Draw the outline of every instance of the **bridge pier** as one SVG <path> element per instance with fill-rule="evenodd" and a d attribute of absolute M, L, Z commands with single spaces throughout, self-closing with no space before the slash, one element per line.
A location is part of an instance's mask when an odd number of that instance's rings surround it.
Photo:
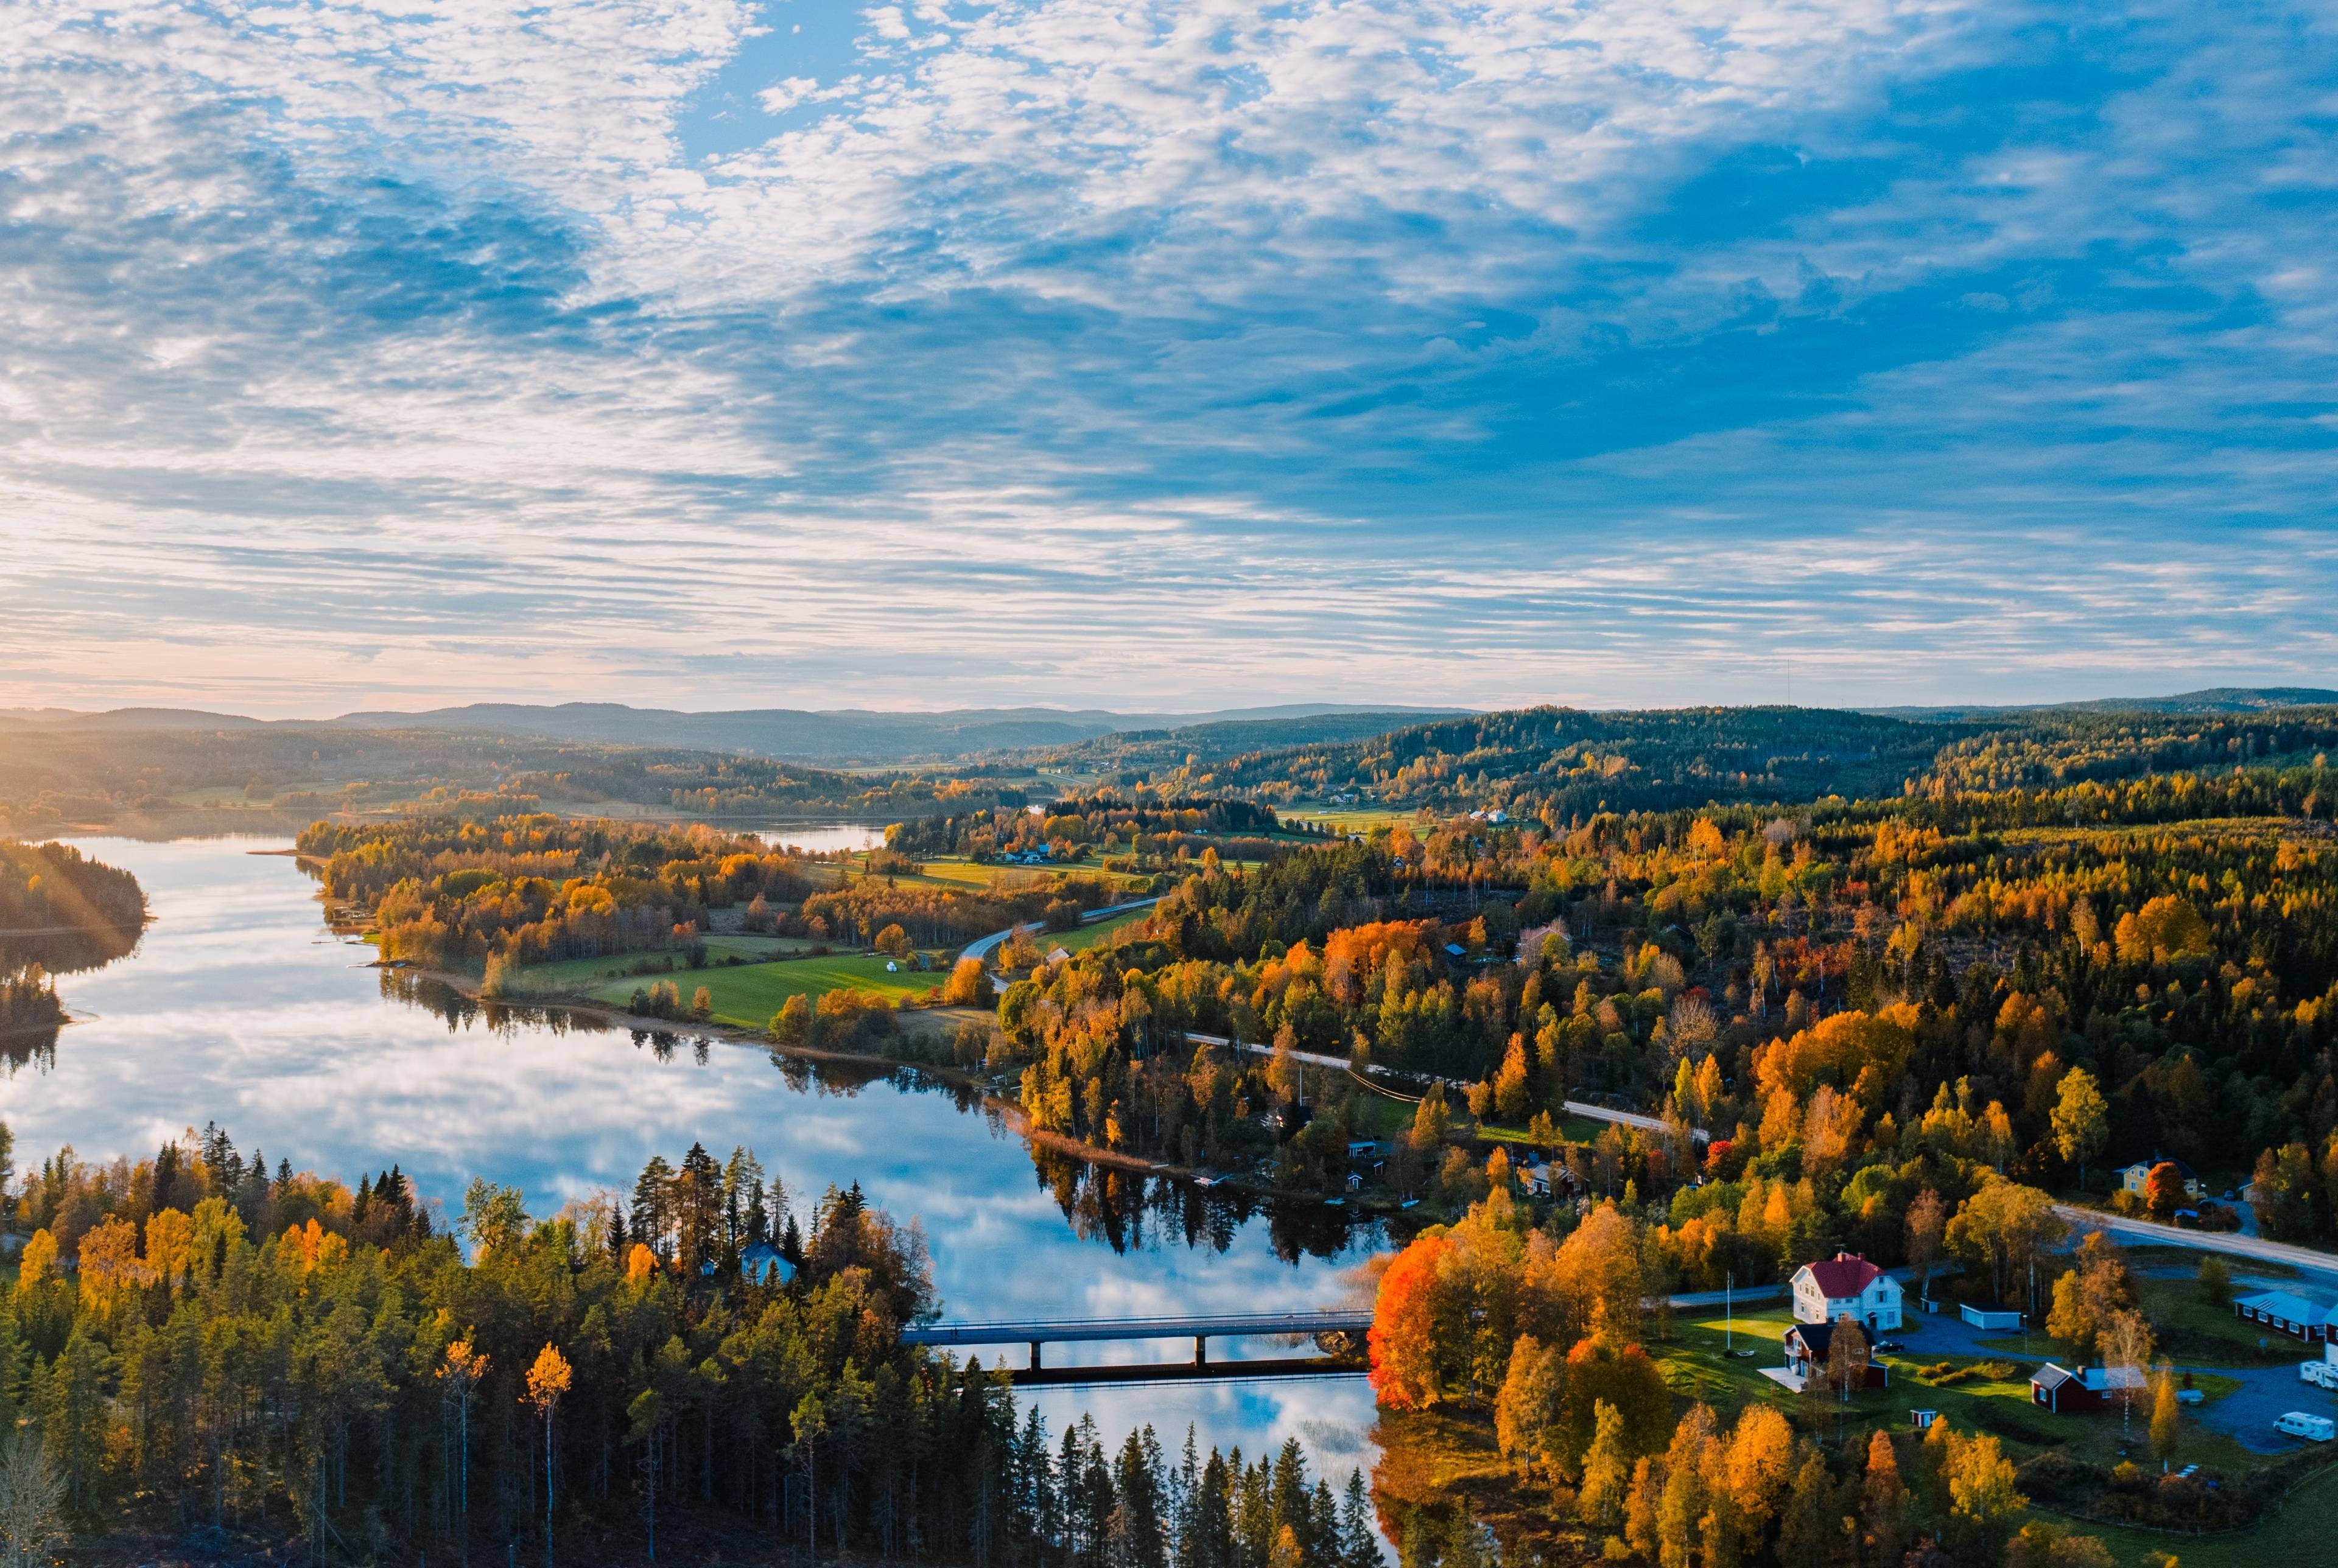
<path fill-rule="evenodd" d="M 1209 1364 L 1206 1347 L 1207 1343 L 1207 1336 L 1196 1335 L 1194 1338 L 1194 1366 L 1197 1367 L 1205 1367 Z"/>
<path fill-rule="evenodd" d="M 1042 1349 L 1043 1340 L 1034 1339 L 1029 1342 L 1029 1369 L 1036 1372 L 1042 1369 Z"/>

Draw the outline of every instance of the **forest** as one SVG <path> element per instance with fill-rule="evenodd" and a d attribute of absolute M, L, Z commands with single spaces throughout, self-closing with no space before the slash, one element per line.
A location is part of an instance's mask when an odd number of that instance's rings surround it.
<path fill-rule="evenodd" d="M 299 835 L 297 848 L 330 900 L 370 916 L 383 957 L 440 969 L 483 964 L 491 955 L 507 965 L 686 946 L 707 928 L 708 911 L 761 901 L 799 903 L 830 877 L 813 863 L 706 827 L 669 828 L 561 818 L 539 813 L 474 820 L 433 815 L 359 826 L 318 821 Z"/>
<path fill-rule="evenodd" d="M 451 1230 L 437 1227 L 398 1169 L 344 1184 L 243 1154 L 214 1126 L 138 1161 L 93 1166 L 63 1150 L 10 1190 L 18 1226 L 31 1230 L 15 1285 L 0 1297 L 0 1412 L 21 1435 L 0 1445 L 0 1534 L 34 1560 L 64 1544 L 190 1538 L 219 1546 L 296 1534 L 310 1561 L 379 1561 L 427 1554 L 693 1561 L 742 1535 L 768 1552 L 1055 1568 L 1378 1568 L 1382 1560 L 1362 1479 L 1312 1478 L 1295 1443 L 1272 1455 L 1168 1453 L 1149 1426 L 1110 1444 L 1085 1419 L 1054 1438 L 1036 1412 L 1019 1413 L 1003 1373 L 901 1344 L 899 1328 L 937 1308 L 922 1235 L 868 1204 L 857 1188 L 823 1192 L 802 1216 L 748 1150 L 652 1158 L 630 1194 L 535 1218 L 516 1191 L 475 1181 Z"/>
<path fill-rule="evenodd" d="M 48 1051 L 66 1016 L 51 976 L 96 967 L 127 954 L 136 945 L 147 917 L 146 899 L 133 875 L 85 857 L 74 846 L 52 842 L 34 845 L 0 838 L 0 1057 L 14 1064 Z"/>

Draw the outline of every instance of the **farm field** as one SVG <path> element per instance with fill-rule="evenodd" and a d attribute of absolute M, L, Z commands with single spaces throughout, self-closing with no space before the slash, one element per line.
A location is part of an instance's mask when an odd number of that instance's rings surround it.
<path fill-rule="evenodd" d="M 687 1001 L 697 985 L 705 985 L 712 995 L 712 1021 L 743 1028 L 762 1029 L 791 995 L 816 997 L 832 990 L 850 989 L 871 993 L 892 1002 L 908 995 L 920 995 L 945 978 L 939 972 L 904 970 L 888 973 L 883 956 L 837 955 L 733 967 L 713 967 L 639 979 L 623 978 L 594 986 L 586 993 L 597 1000 L 621 1005 L 629 1001 L 635 987 L 671 977 Z"/>

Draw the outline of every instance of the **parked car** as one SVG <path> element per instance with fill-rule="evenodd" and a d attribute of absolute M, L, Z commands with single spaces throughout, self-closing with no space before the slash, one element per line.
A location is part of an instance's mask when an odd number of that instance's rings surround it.
<path fill-rule="evenodd" d="M 1903 1351 L 1905 1347 L 1902 1341 L 1885 1339 L 1877 1341 L 1871 1348 L 1877 1353 L 1891 1353 Z"/>
<path fill-rule="evenodd" d="M 2338 1437 L 2338 1424 L 2330 1417 L 2316 1416 L 2303 1412 L 2289 1412 L 2280 1416 L 2274 1425 L 2279 1432 L 2313 1442 L 2329 1442 Z"/>

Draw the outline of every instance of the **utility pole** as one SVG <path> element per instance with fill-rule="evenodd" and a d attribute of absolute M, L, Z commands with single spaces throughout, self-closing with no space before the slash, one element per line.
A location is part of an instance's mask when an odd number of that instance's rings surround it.
<path fill-rule="evenodd" d="M 1729 1270 L 1725 1277 L 1724 1298 L 1725 1319 L 1725 1354 L 1734 1352 L 1734 1270 Z"/>

